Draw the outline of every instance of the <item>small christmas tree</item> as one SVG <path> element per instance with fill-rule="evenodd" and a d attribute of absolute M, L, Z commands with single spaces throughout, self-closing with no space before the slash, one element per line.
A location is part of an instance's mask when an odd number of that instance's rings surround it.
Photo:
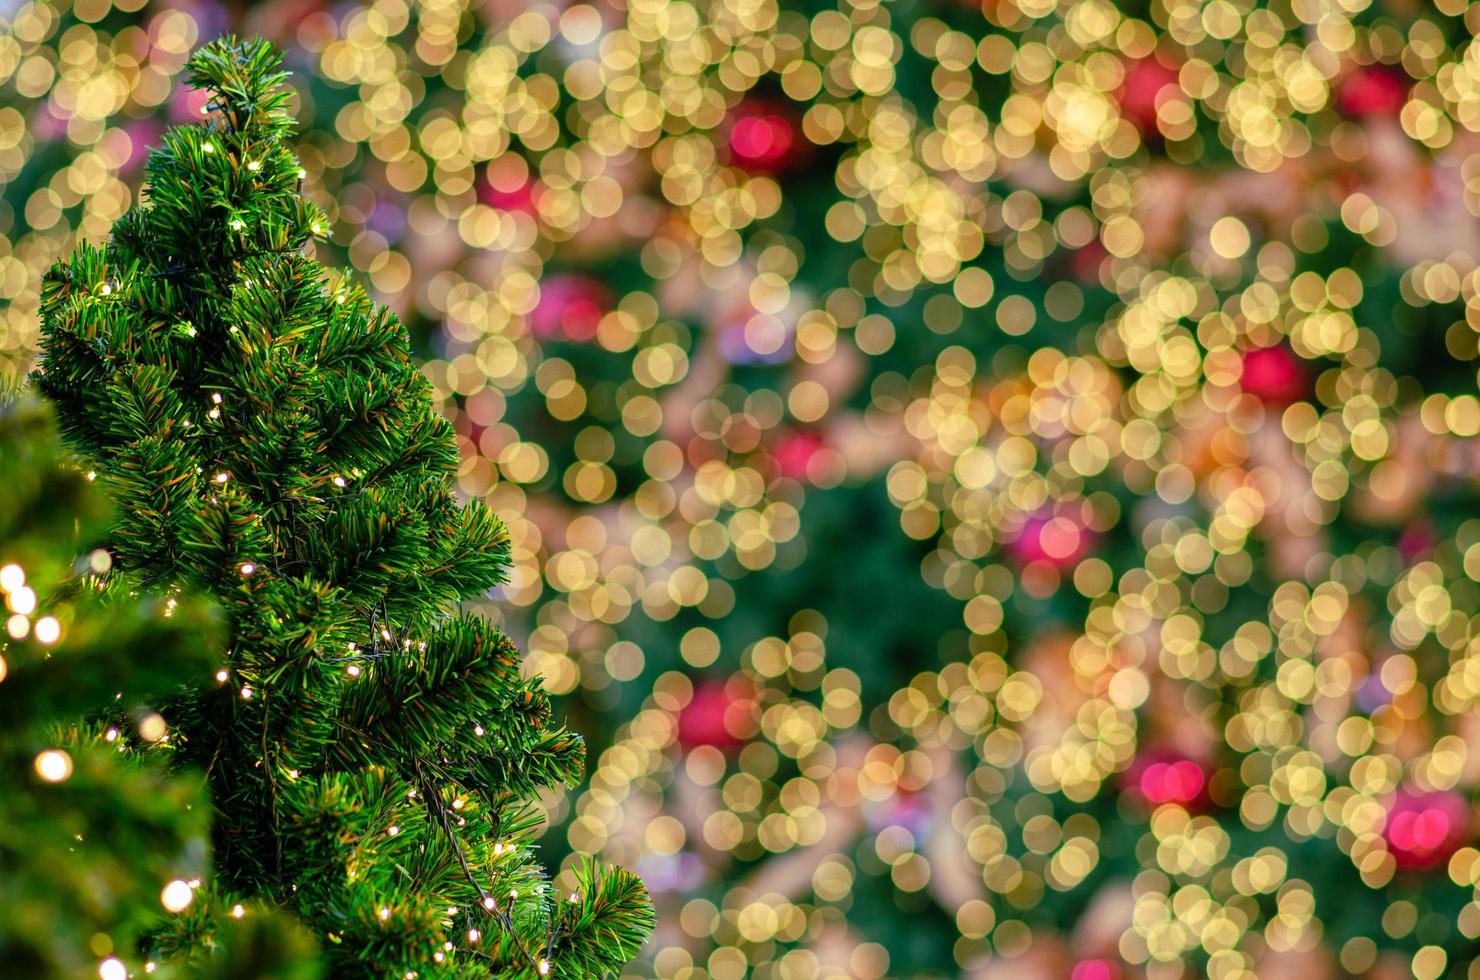
<path fill-rule="evenodd" d="M 0 603 L 5 621 L 0 640 L 0 880 L 0 960 L 9 976 L 54 976 L 117 972 L 133 964 L 132 943 L 160 909 L 161 894 L 189 903 L 189 882 L 205 864 L 209 811 L 197 779 L 168 779 L 162 757 L 169 752 L 170 734 L 152 706 L 156 698 L 196 677 L 208 677 L 213 648 L 205 608 L 162 598 L 133 599 L 113 572 L 108 551 L 84 547 L 89 537 L 101 532 L 107 506 L 82 473 L 61 461 L 49 417 L 31 401 L 0 399 Z M 87 725 L 84 715 L 107 709 Z"/>
<path fill-rule="evenodd" d="M 452 428 L 435 412 L 400 323 L 347 278 L 326 272 L 306 250 L 329 222 L 301 193 L 301 171 L 286 139 L 294 124 L 278 52 L 266 42 L 223 38 L 190 61 L 191 83 L 212 95 L 205 124 L 172 128 L 149 161 L 148 203 L 123 217 L 106 248 L 82 247 L 50 274 L 43 293 L 43 363 L 37 382 L 56 403 L 63 430 L 119 504 L 113 543 L 118 562 L 159 589 L 177 584 L 213 596 L 227 614 L 231 645 L 214 683 L 165 707 L 180 757 L 206 771 L 214 807 L 215 887 L 200 916 L 253 898 L 294 911 L 319 935 L 335 975 L 406 976 L 595 977 L 613 971 L 633 955 L 652 928 L 652 912 L 643 885 L 626 871 L 586 867 L 570 895 L 557 894 L 533 859 L 531 795 L 540 787 L 578 780 L 585 756 L 581 737 L 554 724 L 539 681 L 521 678 L 516 647 L 488 622 L 456 615 L 457 604 L 502 582 L 509 551 L 505 528 L 483 505 L 458 506 L 449 485 L 458 457 Z M 197 947 L 202 931 L 189 915 L 160 937 L 164 952 Z"/>

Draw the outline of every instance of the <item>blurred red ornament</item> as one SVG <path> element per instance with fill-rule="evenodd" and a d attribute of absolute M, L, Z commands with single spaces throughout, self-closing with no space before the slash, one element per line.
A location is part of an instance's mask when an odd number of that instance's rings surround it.
<path fill-rule="evenodd" d="M 731 162 L 750 173 L 773 174 L 792 168 L 801 160 L 806 148 L 796 112 L 786 103 L 770 99 L 754 98 L 743 101 L 731 113 L 727 138 Z"/>
<path fill-rule="evenodd" d="M 1336 102 L 1338 110 L 1345 115 L 1358 118 L 1379 116 L 1396 117 L 1407 102 L 1410 82 L 1400 71 L 1386 66 L 1376 65 L 1356 69 L 1347 75 L 1338 88 Z"/>
<path fill-rule="evenodd" d="M 735 734 L 731 716 L 744 702 L 723 681 L 709 680 L 698 683 L 690 700 L 680 711 L 678 718 L 678 742 L 685 752 L 705 745 L 730 752 L 744 744 L 744 740 Z"/>
<path fill-rule="evenodd" d="M 485 173 L 481 180 L 477 180 L 477 192 L 480 203 L 500 211 L 522 213 L 532 215 L 537 211 L 536 181 L 526 177 L 522 182 L 503 188 L 496 186 L 491 173 Z"/>
<path fill-rule="evenodd" d="M 123 129 L 129 140 L 129 153 L 120 170 L 123 175 L 130 176 L 138 172 L 146 163 L 151 147 L 158 144 L 164 131 L 163 125 L 151 118 L 131 120 L 124 124 Z"/>
<path fill-rule="evenodd" d="M 1107 959 L 1087 959 L 1079 962 L 1074 966 L 1070 976 L 1070 980 L 1120 980 L 1122 972 L 1118 963 Z"/>
<path fill-rule="evenodd" d="M 1144 133 L 1151 134 L 1157 132 L 1157 111 L 1160 105 L 1171 94 L 1164 91 L 1170 86 L 1175 86 L 1178 81 L 1178 71 L 1163 64 L 1151 56 L 1131 63 L 1126 69 L 1118 97 L 1122 113 Z"/>
<path fill-rule="evenodd" d="M 808 467 L 815 454 L 823 447 L 823 441 L 820 435 L 814 432 L 794 432 L 788 434 L 780 440 L 774 451 L 775 460 L 782 475 L 799 481 L 808 479 Z"/>
<path fill-rule="evenodd" d="M 598 281 L 584 275 L 555 275 L 541 281 L 539 298 L 528 319 L 532 332 L 541 339 L 588 341 L 595 337 L 600 320 L 611 307 L 613 298 L 610 290 Z"/>
<path fill-rule="evenodd" d="M 1066 516 L 1041 514 L 1029 517 L 1015 537 L 1007 543 L 1007 553 L 1016 561 L 1024 565 L 1038 561 L 1044 561 L 1062 570 L 1074 568 L 1085 556 L 1093 544 L 1093 533 L 1079 521 Z"/>
<path fill-rule="evenodd" d="M 1084 283 L 1098 283 L 1103 262 L 1110 255 L 1101 241 L 1097 238 L 1072 253 L 1070 267 L 1075 278 Z"/>
<path fill-rule="evenodd" d="M 1407 525 L 1400 534 L 1396 546 L 1399 553 L 1407 564 L 1412 564 L 1430 555 L 1439 542 L 1435 530 L 1431 524 L 1425 520 L 1417 520 Z"/>
<path fill-rule="evenodd" d="M 181 124 L 192 124 L 200 122 L 208 113 L 208 106 L 211 102 L 211 94 L 207 91 L 190 88 L 182 85 L 175 92 L 170 100 L 169 116 L 172 123 Z"/>
<path fill-rule="evenodd" d="M 1242 390 L 1266 403 L 1285 404 L 1300 400 L 1305 396 L 1307 388 L 1303 365 L 1288 347 L 1281 345 L 1247 351 L 1243 356 L 1240 383 Z"/>
<path fill-rule="evenodd" d="M 1472 818 L 1469 805 L 1461 794 L 1452 790 L 1429 792 L 1402 787 L 1387 800 L 1387 817 L 1383 837 L 1399 868 L 1411 870 L 1431 869 L 1443 865 L 1456 851 L 1470 840 Z"/>
<path fill-rule="evenodd" d="M 1203 763 L 1173 749 L 1152 747 L 1141 751 L 1122 775 L 1122 787 L 1154 807 L 1170 803 L 1189 809 L 1204 808 L 1209 802 L 1209 789 L 1210 773 Z"/>

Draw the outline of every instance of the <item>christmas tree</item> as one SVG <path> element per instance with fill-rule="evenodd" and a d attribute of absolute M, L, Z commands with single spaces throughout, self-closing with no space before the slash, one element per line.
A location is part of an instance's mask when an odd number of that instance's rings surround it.
<path fill-rule="evenodd" d="M 538 788 L 579 780 L 585 751 L 579 735 L 555 725 L 539 680 L 521 677 L 515 645 L 487 621 L 456 614 L 457 604 L 500 583 L 508 560 L 507 532 L 486 506 L 458 506 L 449 484 L 458 459 L 450 425 L 433 411 L 426 382 L 411 362 L 404 328 L 349 278 L 329 273 L 309 254 L 327 219 L 301 192 L 302 172 L 286 140 L 294 127 L 278 51 L 265 42 L 226 37 L 203 48 L 189 61 L 191 83 L 210 95 L 205 123 L 173 128 L 149 159 L 147 201 L 120 219 L 106 247 L 82 246 L 49 274 L 42 296 L 43 358 L 36 382 L 54 402 L 68 442 L 93 468 L 119 509 L 111 541 L 115 561 L 154 590 L 177 587 L 214 598 L 226 617 L 230 643 L 210 683 L 162 706 L 179 761 L 205 771 L 214 810 L 212 887 L 157 937 L 161 953 L 189 955 L 210 934 L 201 924 L 212 915 L 251 916 L 252 901 L 293 911 L 318 936 L 334 975 L 593 977 L 619 969 L 645 939 L 653 919 L 641 882 L 622 870 L 586 866 L 569 894 L 556 893 L 533 858 L 531 797 Z"/>
<path fill-rule="evenodd" d="M 0 595 L 7 615 L 0 650 L 0 750 L 4 783 L 0 787 L 0 906 L 0 963 L 13 975 L 121 977 L 145 966 L 136 946 L 165 908 L 177 912 L 189 905 L 208 863 L 209 806 L 198 775 L 169 773 L 175 734 L 156 709 L 175 691 L 208 675 L 220 650 L 219 623 L 207 605 L 173 596 L 138 596 L 99 541 L 106 525 L 107 505 L 85 474 L 61 455 L 50 416 L 28 398 L 0 400 Z M 240 928 L 217 930 L 223 975 L 303 976 L 280 969 L 305 948 L 285 932 L 266 943 L 244 943 Z"/>

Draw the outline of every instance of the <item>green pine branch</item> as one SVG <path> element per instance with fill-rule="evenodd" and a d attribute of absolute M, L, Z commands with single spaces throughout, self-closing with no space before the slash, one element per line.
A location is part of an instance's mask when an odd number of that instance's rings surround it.
<path fill-rule="evenodd" d="M 575 902 L 557 896 L 528 844 L 540 822 L 531 800 L 539 789 L 576 781 L 585 757 L 580 737 L 554 725 L 548 698 L 519 672 L 519 652 L 499 630 L 455 610 L 504 580 L 510 556 L 507 530 L 483 505 L 458 503 L 451 488 L 459 456 L 452 428 L 433 407 L 429 384 L 412 363 L 404 328 L 356 283 L 319 266 L 310 250 L 328 221 L 301 193 L 301 172 L 286 139 L 294 126 L 280 55 L 265 41 L 222 38 L 192 57 L 189 77 L 210 94 L 206 121 L 170 130 L 148 164 L 147 203 L 122 218 L 105 248 L 82 247 L 49 274 L 43 288 L 43 359 L 35 382 L 54 402 L 69 443 L 92 466 L 119 509 L 111 544 L 120 567 L 157 590 L 179 588 L 219 603 L 231 637 L 213 678 L 165 704 L 175 760 L 204 771 L 213 806 L 215 865 L 199 914 L 158 931 L 159 951 L 204 970 L 233 928 L 218 904 L 290 911 L 318 939 L 331 973 L 341 976 L 600 976 L 620 970 L 652 929 L 652 909 L 640 881 L 625 872 L 585 869 Z"/>

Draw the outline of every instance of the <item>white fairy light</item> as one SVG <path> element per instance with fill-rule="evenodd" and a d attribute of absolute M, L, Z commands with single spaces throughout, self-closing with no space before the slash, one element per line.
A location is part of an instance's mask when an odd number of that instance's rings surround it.
<path fill-rule="evenodd" d="M 99 980 L 127 980 L 127 968 L 122 961 L 114 957 L 110 957 L 101 962 L 98 969 Z"/>
<path fill-rule="evenodd" d="M 57 749 L 48 749 L 38 754 L 34 761 L 34 769 L 40 777 L 47 782 L 56 783 L 64 781 L 72 774 L 73 764 L 70 756 L 64 751 Z"/>
<path fill-rule="evenodd" d="M 161 903 L 166 910 L 173 913 L 178 913 L 188 907 L 193 899 L 194 892 L 186 881 L 177 879 L 168 883 L 161 892 Z"/>
<path fill-rule="evenodd" d="M 56 618 L 48 616 L 40 619 L 34 625 L 34 635 L 37 641 L 43 645 L 50 645 L 56 642 L 60 636 L 60 623 Z"/>
<path fill-rule="evenodd" d="M 245 910 L 244 906 L 240 904 L 237 904 L 232 907 L 231 913 L 232 917 L 238 919 L 242 919 L 245 914 Z"/>
<path fill-rule="evenodd" d="M 36 594 L 29 586 L 22 586 L 10 592 L 7 603 L 13 612 L 23 615 L 28 615 L 36 609 Z"/>

